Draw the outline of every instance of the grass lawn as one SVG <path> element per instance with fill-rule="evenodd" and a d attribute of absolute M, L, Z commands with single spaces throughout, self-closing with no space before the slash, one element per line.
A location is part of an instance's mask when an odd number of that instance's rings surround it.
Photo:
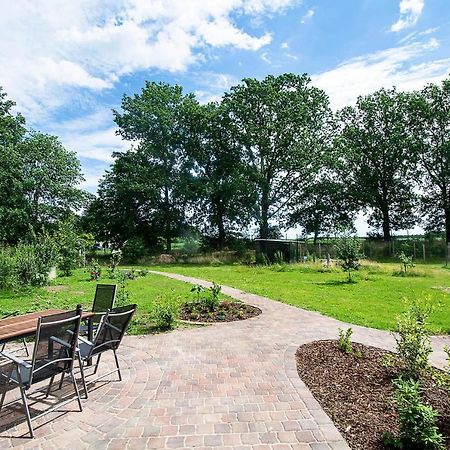
<path fill-rule="evenodd" d="M 436 264 L 418 264 L 409 277 L 393 276 L 394 272 L 401 270 L 399 264 L 387 263 L 365 263 L 360 271 L 355 276 L 356 283 L 346 283 L 346 276 L 338 267 L 327 271 L 319 265 L 305 264 L 265 267 L 251 267 L 239 265 L 204 266 L 182 265 L 158 266 L 151 267 L 156 270 L 178 273 L 212 281 L 271 298 L 279 301 L 325 314 L 347 322 L 382 329 L 393 329 L 396 323 L 396 316 L 405 309 L 405 299 L 424 299 L 429 296 L 435 307 L 430 319 L 430 327 L 433 333 L 450 334 L 450 270 Z"/>
<path fill-rule="evenodd" d="M 34 288 L 19 292 L 0 290 L 0 315 L 17 310 L 23 313 L 54 308 L 68 309 L 73 308 L 80 303 L 86 311 L 91 309 L 97 282 L 89 280 L 89 275 L 82 269 L 73 272 L 71 277 L 59 277 L 54 281 L 53 286 Z M 180 297 L 180 302 L 193 297 L 190 293 L 190 286 L 183 282 L 156 275 L 149 274 L 146 276 L 127 281 L 127 288 L 130 294 L 129 303 L 136 303 L 138 307 L 135 320 L 131 330 L 131 334 L 140 334 L 152 331 L 152 323 L 149 322 L 148 314 L 157 297 Z M 117 280 L 102 278 L 99 283 L 116 284 Z"/>

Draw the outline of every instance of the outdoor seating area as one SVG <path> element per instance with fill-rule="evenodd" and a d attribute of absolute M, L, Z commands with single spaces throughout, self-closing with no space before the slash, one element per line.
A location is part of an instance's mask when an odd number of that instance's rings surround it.
<path fill-rule="evenodd" d="M 136 308 L 134 304 L 114 308 L 116 286 L 98 284 L 96 290 L 92 311 L 83 311 L 80 304 L 75 310 L 69 311 L 52 309 L 24 314 L 10 314 L 0 320 L 0 411 L 21 401 L 30 436 L 34 437 L 33 421 L 56 410 L 73 401 L 77 401 L 79 410 L 83 410 L 77 378 L 81 381 L 85 400 L 88 398 L 88 385 L 117 371 L 119 381 L 122 380 L 117 352 Z M 29 395 L 38 392 L 43 393 L 42 401 L 48 404 L 47 400 L 53 391 L 62 391 L 65 379 L 69 379 L 72 389 L 71 393 L 64 392 L 58 402 L 33 415 L 29 405 Z M 106 352 L 113 352 L 116 367 L 111 371 L 96 377 L 102 355 Z M 9 392 L 13 397 L 18 389 L 20 397 L 4 402 Z M 59 378 L 56 389 L 54 386 L 55 378 Z M 93 357 L 97 357 L 95 365 L 91 364 Z M 28 346 L 33 349 L 30 353 Z"/>

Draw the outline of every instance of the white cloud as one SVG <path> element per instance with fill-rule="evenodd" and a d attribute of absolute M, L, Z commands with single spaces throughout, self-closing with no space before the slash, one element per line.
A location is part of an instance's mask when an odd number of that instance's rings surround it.
<path fill-rule="evenodd" d="M 231 75 L 222 73 L 202 72 L 198 78 L 203 81 L 201 88 L 195 91 L 195 94 L 200 103 L 205 103 L 217 101 L 220 101 L 226 91 L 227 91 L 233 86 L 238 84 L 240 80 Z"/>
<path fill-rule="evenodd" d="M 331 70 L 312 76 L 314 85 L 323 89 L 329 94 L 333 107 L 337 109 L 355 103 L 358 95 L 367 95 L 383 87 L 391 87 L 395 85 L 399 90 L 411 90 L 418 89 L 431 82 L 436 83 L 446 77 L 450 72 L 450 58 L 431 60 L 427 62 L 421 62 L 421 58 L 439 47 L 437 39 L 432 38 L 422 43 L 417 42 L 384 50 L 348 60 Z"/>
<path fill-rule="evenodd" d="M 301 21 L 302 25 L 311 19 L 312 19 L 315 14 L 315 10 L 314 9 L 310 9 L 302 16 Z"/>
<path fill-rule="evenodd" d="M 182 71 L 203 58 L 207 47 L 232 47 L 243 50 L 256 51 L 269 44 L 273 38 L 270 33 L 264 32 L 253 35 L 236 25 L 234 18 L 238 14 L 254 17 L 281 12 L 300 0 L 173 0 L 169 3 L 163 0 L 80 0 L 73 2 L 62 0 L 17 0 L 3 3 L 0 33 L 0 83 L 32 123 L 71 99 L 75 89 L 104 90 L 113 86 L 123 75 L 142 70 L 155 69 L 173 72 Z"/>
<path fill-rule="evenodd" d="M 289 43 L 287 42 L 282 42 L 280 46 L 281 49 L 289 49 Z"/>
<path fill-rule="evenodd" d="M 127 150 L 131 144 L 115 134 L 116 128 L 112 118 L 111 110 L 107 108 L 103 108 L 93 113 L 81 118 L 66 121 L 62 122 L 49 124 L 46 130 L 48 132 L 57 135 L 67 150 L 76 151 L 79 157 L 88 158 L 95 161 L 112 162 L 112 152 Z"/>
<path fill-rule="evenodd" d="M 398 32 L 415 25 L 420 17 L 422 13 L 424 6 L 425 0 L 401 0 L 400 5 L 400 17 L 391 27 L 391 32 Z"/>

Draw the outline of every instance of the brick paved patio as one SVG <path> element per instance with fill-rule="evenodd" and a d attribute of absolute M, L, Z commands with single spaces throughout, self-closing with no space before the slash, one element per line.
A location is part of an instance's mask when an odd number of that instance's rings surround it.
<path fill-rule="evenodd" d="M 294 354 L 298 345 L 318 339 L 337 338 L 337 328 L 344 325 L 333 319 L 224 286 L 223 293 L 260 307 L 263 312 L 260 316 L 244 321 L 181 330 L 153 336 L 127 337 L 119 353 L 123 371 L 123 382 L 98 382 L 92 391 L 83 412 L 76 412 L 76 403 L 67 405 L 68 413 L 52 413 L 36 422 L 36 438 L 32 440 L 22 437 L 28 429 L 22 419 L 14 428 L 6 424 L 21 418 L 18 408 L 4 408 L 0 416 L 0 448 L 14 447 L 56 449 L 66 448 L 75 449 L 213 448 L 256 449 L 303 449 L 308 450 L 349 449 L 328 417 L 296 374 Z M 390 349 L 395 344 L 389 333 L 353 325 L 355 341 Z M 432 356 L 433 364 L 443 365 L 445 360 L 442 345 L 450 343 L 449 338 L 433 338 L 433 344 L 437 350 Z M 207 284 L 199 280 L 170 274 L 169 276 L 191 282 Z"/>

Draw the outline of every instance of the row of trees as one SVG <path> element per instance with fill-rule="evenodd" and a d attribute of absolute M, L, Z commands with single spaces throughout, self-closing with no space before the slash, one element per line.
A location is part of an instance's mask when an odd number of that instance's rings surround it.
<path fill-rule="evenodd" d="M 233 234 L 257 224 L 260 238 L 275 236 L 277 229 L 299 226 L 316 238 L 343 228 L 351 228 L 356 214 L 362 210 L 368 214 L 370 224 L 388 241 L 394 232 L 420 223 L 434 231 L 446 231 L 446 240 L 450 243 L 450 78 L 439 85 L 429 85 L 419 92 L 407 93 L 383 89 L 371 95 L 359 98 L 356 105 L 333 113 L 326 92 L 312 86 L 307 75 L 284 74 L 279 76 L 269 76 L 262 80 L 245 79 L 223 96 L 221 103 L 200 104 L 193 94 L 184 94 L 180 86 L 147 82 L 141 93 L 123 97 L 121 111 L 113 111 L 119 134 L 134 144 L 128 152 L 114 154 L 115 162 L 101 181 L 97 197 L 85 213 L 85 223 L 98 237 L 121 244 L 133 237 L 140 237 L 151 247 L 162 239 L 170 252 L 172 239 L 189 227 L 199 229 L 222 247 Z"/>
<path fill-rule="evenodd" d="M 55 136 L 26 129 L 24 117 L 20 114 L 14 114 L 12 110 L 14 102 L 8 99 L 0 86 L 0 244 L 16 244 L 21 240 L 28 239 L 33 240 L 35 236 L 44 230 L 56 231 L 62 221 L 72 219 L 77 211 L 87 204 L 89 196 L 78 187 L 83 178 L 79 162 L 75 153 L 66 150 Z"/>

